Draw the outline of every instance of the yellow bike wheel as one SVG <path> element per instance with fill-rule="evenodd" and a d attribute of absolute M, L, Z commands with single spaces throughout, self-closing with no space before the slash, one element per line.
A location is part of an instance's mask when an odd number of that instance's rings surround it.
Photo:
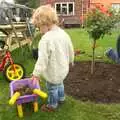
<path fill-rule="evenodd" d="M 7 66 L 6 67 L 4 73 L 5 71 L 5 77 L 10 81 L 19 80 L 24 77 L 25 72 L 24 67 L 20 64 L 19 64 L 13 63 L 15 64 L 11 64 Z"/>

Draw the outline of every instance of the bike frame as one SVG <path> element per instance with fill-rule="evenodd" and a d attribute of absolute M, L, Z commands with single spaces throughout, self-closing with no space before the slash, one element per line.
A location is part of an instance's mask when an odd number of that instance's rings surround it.
<path fill-rule="evenodd" d="M 10 51 L 7 50 L 5 56 L 3 58 L 2 62 L 0 63 L 0 71 L 3 71 L 7 62 L 9 62 L 10 64 L 13 64 L 14 62 L 11 56 L 11 54 Z M 14 68 L 14 67 L 13 67 Z M 14 70 L 15 70 L 15 69 Z"/>

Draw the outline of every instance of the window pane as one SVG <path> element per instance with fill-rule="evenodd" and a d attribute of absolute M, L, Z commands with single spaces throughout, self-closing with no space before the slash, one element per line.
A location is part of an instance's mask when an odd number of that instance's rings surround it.
<path fill-rule="evenodd" d="M 69 10 L 68 9 L 69 13 L 69 14 L 73 14 L 73 4 L 69 4 L 69 8 L 68 6 Z"/>
<path fill-rule="evenodd" d="M 69 15 L 73 15 L 74 13 L 74 6 L 73 2 L 65 2 L 63 3 L 59 3 L 55 4 L 57 14 Z"/>
<path fill-rule="evenodd" d="M 62 14 L 67 14 L 67 8 L 62 8 Z"/>
<path fill-rule="evenodd" d="M 67 7 L 67 4 L 62 4 L 62 7 Z"/>
<path fill-rule="evenodd" d="M 61 13 L 61 9 L 60 4 L 56 4 L 56 8 L 57 14 L 60 14 Z"/>

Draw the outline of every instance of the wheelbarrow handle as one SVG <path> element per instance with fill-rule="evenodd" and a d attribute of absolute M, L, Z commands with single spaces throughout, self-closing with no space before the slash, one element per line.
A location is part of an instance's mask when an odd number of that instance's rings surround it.
<path fill-rule="evenodd" d="M 11 98 L 9 101 L 9 105 L 13 105 L 20 96 L 20 92 L 15 92 L 15 93 Z"/>

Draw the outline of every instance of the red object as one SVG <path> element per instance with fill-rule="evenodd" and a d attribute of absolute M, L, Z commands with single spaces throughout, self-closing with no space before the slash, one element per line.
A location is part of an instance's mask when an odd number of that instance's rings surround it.
<path fill-rule="evenodd" d="M 96 8 L 98 8 L 102 13 L 107 15 L 110 16 L 111 16 L 111 15 L 106 7 L 102 4 L 96 4 L 96 6 L 95 4 Z"/>
<path fill-rule="evenodd" d="M 7 62 L 11 62 L 9 63 L 12 64 L 14 63 L 12 58 L 11 55 L 10 51 L 7 50 L 4 57 L 3 58 L 1 63 L 0 64 L 0 71 L 3 71 L 5 66 Z"/>
<path fill-rule="evenodd" d="M 86 51 L 82 51 L 78 49 L 74 51 L 75 56 L 77 56 L 81 54 L 84 54 L 85 52 Z"/>

